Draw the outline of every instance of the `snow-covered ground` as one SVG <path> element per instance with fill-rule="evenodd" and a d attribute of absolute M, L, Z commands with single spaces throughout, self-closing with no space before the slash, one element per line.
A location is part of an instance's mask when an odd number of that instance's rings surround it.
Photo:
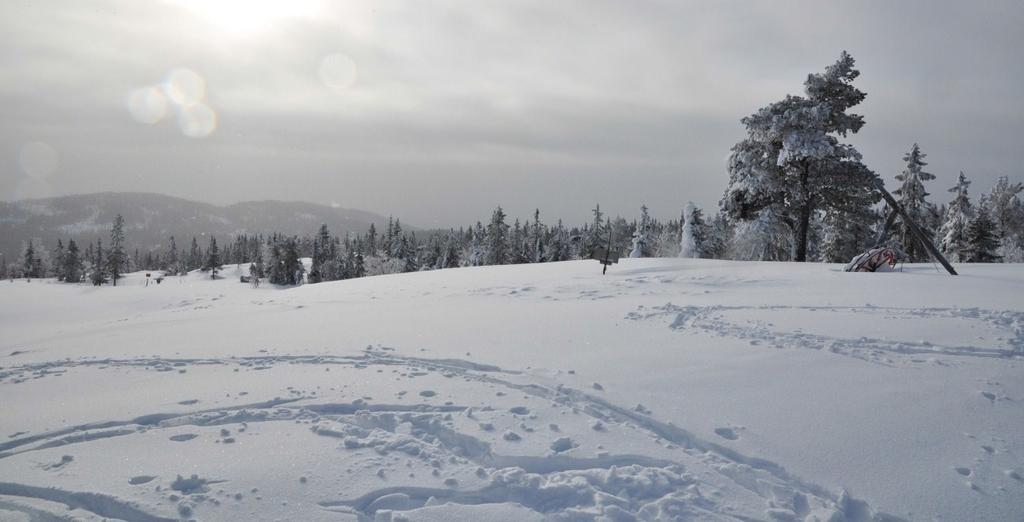
<path fill-rule="evenodd" d="M 132 274 L 116 288 L 66 285 L 44 281 L 0 282 L 0 520 L 478 520 L 603 519 L 612 520 L 1024 520 L 1024 265 L 962 265 L 959 278 L 938 273 L 932 265 L 913 265 L 901 274 L 846 274 L 834 265 L 627 258 L 603 275 L 594 261 L 474 268 L 385 276 L 283 289 L 240 284 L 233 266 L 214 282 L 197 273 L 144 287 L 142 274 Z"/>

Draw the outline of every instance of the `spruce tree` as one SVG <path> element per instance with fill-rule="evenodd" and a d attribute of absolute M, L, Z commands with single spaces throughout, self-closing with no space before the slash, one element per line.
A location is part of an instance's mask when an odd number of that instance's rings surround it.
<path fill-rule="evenodd" d="M 400 254 L 399 259 L 403 260 L 402 271 L 407 273 L 417 271 L 419 267 L 417 256 L 417 245 L 414 233 L 409 236 L 403 236 L 400 240 Z"/>
<path fill-rule="evenodd" d="M 681 221 L 682 225 L 680 237 L 680 246 L 679 257 L 684 258 L 697 258 L 701 257 L 701 246 L 697 237 L 702 224 L 697 222 L 698 211 L 695 205 L 690 201 L 686 206 Z"/>
<path fill-rule="evenodd" d="M 301 262 L 298 250 L 298 239 L 293 237 L 286 240 L 284 244 L 283 255 L 283 267 L 285 284 L 290 285 L 297 285 L 302 283 L 305 270 Z"/>
<path fill-rule="evenodd" d="M 497 265 L 506 264 L 509 259 L 508 237 L 507 236 L 509 227 L 505 222 L 506 215 L 500 206 L 492 213 L 491 220 L 487 228 L 486 235 L 486 250 L 485 263 L 489 265 Z"/>
<path fill-rule="evenodd" d="M 977 263 L 991 263 L 999 261 L 1001 258 L 997 253 L 1000 245 L 997 233 L 997 224 L 991 219 L 987 202 L 983 199 L 974 218 L 970 222 L 966 231 L 967 245 L 967 261 Z"/>
<path fill-rule="evenodd" d="M 28 241 L 23 253 L 22 260 L 22 273 L 24 278 L 29 279 L 39 276 L 36 275 L 36 269 L 38 265 L 36 252 L 32 240 Z"/>
<path fill-rule="evenodd" d="M 375 225 L 371 223 L 367 234 L 366 249 L 366 254 L 371 256 L 375 256 L 377 251 L 377 233 Z"/>
<path fill-rule="evenodd" d="M 193 236 L 187 260 L 186 272 L 201 268 L 202 264 L 202 255 L 195 236 Z"/>
<path fill-rule="evenodd" d="M 109 274 L 113 286 L 117 286 L 117 281 L 121 276 L 127 262 L 127 255 L 124 245 L 124 218 L 118 213 L 114 220 L 110 234 L 111 242 L 110 248 L 108 249 L 106 261 L 106 269 Z"/>
<path fill-rule="evenodd" d="M 529 254 L 532 263 L 538 263 L 543 260 L 544 246 L 544 229 L 539 217 L 540 213 L 539 208 L 535 209 L 533 224 L 530 225 L 530 230 L 528 238 L 530 247 Z"/>
<path fill-rule="evenodd" d="M 208 246 L 205 258 L 205 262 L 202 268 L 204 271 L 209 269 L 211 279 L 215 279 L 221 268 L 222 263 L 221 256 L 215 237 L 211 236 L 209 246 Z"/>
<path fill-rule="evenodd" d="M 102 240 L 98 238 L 94 252 L 93 264 L 90 279 L 94 286 L 99 286 L 107 282 L 105 265 L 106 263 L 102 246 Z"/>
<path fill-rule="evenodd" d="M 973 212 L 968 194 L 968 188 L 971 182 L 967 180 L 965 174 L 961 171 L 959 175 L 957 184 L 947 191 L 955 193 L 954 199 L 950 202 L 945 213 L 945 219 L 939 231 L 939 236 L 941 237 L 940 248 L 945 256 L 952 262 L 959 262 L 968 259 L 968 245 L 967 230 L 972 219 Z"/>
<path fill-rule="evenodd" d="M 68 244 L 67 250 L 61 261 L 62 280 L 69 283 L 77 283 L 81 280 L 82 264 L 79 249 L 75 241 L 71 239 Z"/>
<path fill-rule="evenodd" d="M 640 217 L 634 228 L 632 240 L 632 247 L 629 256 L 631 258 L 636 258 L 649 257 L 652 253 L 651 222 L 647 206 L 642 204 Z"/>
<path fill-rule="evenodd" d="M 991 218 L 995 222 L 998 236 L 1000 240 L 1000 254 L 1005 262 L 1024 262 L 1024 204 L 1018 195 L 1024 190 L 1024 183 L 1010 183 L 1008 179 L 1004 176 L 999 178 L 990 193 L 988 198 L 991 210 Z"/>
<path fill-rule="evenodd" d="M 1020 233 L 1024 227 L 1024 206 L 1018 196 L 1024 189 L 1024 183 L 1010 183 L 1007 177 L 1001 176 L 993 187 L 988 197 L 991 218 L 996 226 L 998 235 L 1002 240 L 1016 233 Z"/>
<path fill-rule="evenodd" d="M 586 258 L 590 258 L 595 250 L 600 247 L 607 247 L 608 237 L 604 228 L 604 213 L 602 212 L 598 203 L 592 211 L 593 219 L 587 230 L 584 239 L 583 250 L 580 254 Z"/>
<path fill-rule="evenodd" d="M 175 273 L 180 272 L 178 252 L 174 236 L 169 236 L 169 244 L 167 253 L 164 258 L 164 267 L 168 272 Z"/>
<path fill-rule="evenodd" d="M 903 158 L 906 163 L 906 167 L 896 178 L 901 184 L 897 190 L 893 191 L 894 195 L 899 196 L 899 203 L 905 212 L 918 226 L 925 235 L 931 238 L 934 234 L 927 225 L 931 220 L 931 215 L 934 211 L 933 206 L 925 198 L 930 195 L 924 188 L 924 182 L 935 179 L 934 175 L 923 170 L 927 163 L 922 160 L 926 157 L 916 142 Z M 927 261 L 930 256 L 925 246 L 921 244 L 911 231 L 908 224 L 901 217 L 897 223 L 896 235 L 906 253 L 912 262 Z"/>
<path fill-rule="evenodd" d="M 438 268 L 454 268 L 460 266 L 460 250 L 458 239 L 454 233 L 449 233 L 443 244 L 442 252 L 438 264 Z"/>
<path fill-rule="evenodd" d="M 351 272 L 351 277 L 356 278 L 364 277 L 366 274 L 365 261 L 364 256 L 362 252 L 356 251 L 354 254 L 354 259 L 353 266 Z"/>
<path fill-rule="evenodd" d="M 335 239 L 331 236 L 326 224 L 322 224 L 318 232 L 313 241 L 313 250 L 311 258 L 311 267 L 308 276 L 309 283 L 317 283 L 323 281 L 329 281 L 337 279 L 336 269 L 335 269 L 337 253 Z"/>
<path fill-rule="evenodd" d="M 65 253 L 64 247 L 62 241 L 58 238 L 57 246 L 51 254 L 53 276 L 57 278 L 58 281 L 64 281 L 63 270 L 62 270 Z"/>

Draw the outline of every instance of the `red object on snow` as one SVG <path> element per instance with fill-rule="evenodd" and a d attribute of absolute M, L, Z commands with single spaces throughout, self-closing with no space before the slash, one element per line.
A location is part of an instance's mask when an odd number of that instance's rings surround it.
<path fill-rule="evenodd" d="M 868 272 L 891 271 L 895 266 L 899 256 L 893 249 L 887 248 L 875 248 L 859 255 L 852 260 L 845 268 L 845 272 Z"/>

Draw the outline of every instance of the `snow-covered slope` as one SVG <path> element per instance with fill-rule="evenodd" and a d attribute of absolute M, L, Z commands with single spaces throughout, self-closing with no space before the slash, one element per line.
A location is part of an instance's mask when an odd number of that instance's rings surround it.
<path fill-rule="evenodd" d="M 960 265 L 961 277 L 947 277 L 928 265 L 911 266 L 902 274 L 846 274 L 835 265 L 643 259 L 627 259 L 603 276 L 593 262 L 473 268 L 377 277 L 285 289 L 240 285 L 234 267 L 215 282 L 198 273 L 144 286 L 142 274 L 131 274 L 118 288 L 65 285 L 43 281 L 0 282 L 0 520 L 56 517 L 130 520 L 524 520 L 555 519 L 804 520 L 1023 520 L 1024 504 L 1024 265 Z"/>

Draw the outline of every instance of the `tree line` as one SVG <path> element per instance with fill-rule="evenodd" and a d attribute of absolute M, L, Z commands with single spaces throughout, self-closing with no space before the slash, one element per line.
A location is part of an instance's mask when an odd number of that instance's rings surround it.
<path fill-rule="evenodd" d="M 542 223 L 539 209 L 530 218 L 511 220 L 499 206 L 488 221 L 445 231 L 406 232 L 398 219 L 390 219 L 382 232 L 372 225 L 365 233 L 334 236 L 325 225 L 309 236 L 245 234 L 229 238 L 221 247 L 211 235 L 203 249 L 195 236 L 187 248 L 179 248 L 173 236 L 164 249 L 127 254 L 123 217 L 115 217 L 108 243 L 89 244 L 84 251 L 71 239 L 49 250 L 37 240 L 27 242 L 19 263 L 0 264 L 0 277 L 54 277 L 67 282 L 116 283 L 123 273 L 141 269 L 180 273 L 201 269 L 216 278 L 223 264 L 251 265 L 250 276 L 283 286 L 393 273 L 471 266 L 550 262 L 590 258 L 599 247 L 629 257 L 690 257 L 755 260 L 846 262 L 870 247 L 882 245 L 895 249 L 907 262 L 928 261 L 929 255 L 902 217 L 886 223 L 886 209 L 880 206 L 879 176 L 864 164 L 859 150 L 842 140 L 864 128 L 864 117 L 848 112 L 867 96 L 852 84 L 859 75 L 853 57 L 844 51 L 836 62 L 804 80 L 804 96 L 788 96 L 741 120 L 748 135 L 732 148 L 727 167 L 728 184 L 715 215 L 707 219 L 701 209 L 688 204 L 678 220 L 658 221 L 642 205 L 637 218 L 610 217 L 596 204 L 591 222 L 576 226 Z M 927 185 L 937 177 L 926 170 L 925 154 L 916 142 L 903 157 L 905 167 L 897 176 L 896 197 L 906 216 L 953 262 L 1024 262 L 1024 184 L 1001 177 L 990 191 L 972 202 L 968 190 L 971 182 L 961 171 L 948 202 L 934 203 Z M 300 261 L 310 257 L 309 267 Z"/>

